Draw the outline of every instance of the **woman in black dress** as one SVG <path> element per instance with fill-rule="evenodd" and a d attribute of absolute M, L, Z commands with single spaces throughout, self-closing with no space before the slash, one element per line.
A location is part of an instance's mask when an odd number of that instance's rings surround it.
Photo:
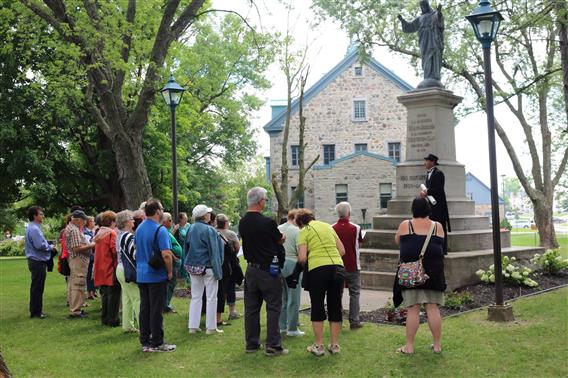
<path fill-rule="evenodd" d="M 400 245 L 400 261 L 409 262 L 418 260 L 422 248 L 433 223 L 434 227 L 428 246 L 423 257 L 423 263 L 424 269 L 429 278 L 424 284 L 413 288 L 402 287 L 402 305 L 407 308 L 406 331 L 406 345 L 396 351 L 405 354 L 414 354 L 414 339 L 419 326 L 419 316 L 421 305 L 424 304 L 428 319 L 428 324 L 433 336 L 434 341 L 431 348 L 435 353 L 441 352 L 441 317 L 438 305 L 444 305 L 444 292 L 446 288 L 444 273 L 444 253 L 443 248 L 444 232 L 440 223 L 429 220 L 431 210 L 428 201 L 424 198 L 415 198 L 412 204 L 413 219 L 401 222 L 395 237 L 396 242 Z M 395 292 L 398 287 L 395 283 Z"/>

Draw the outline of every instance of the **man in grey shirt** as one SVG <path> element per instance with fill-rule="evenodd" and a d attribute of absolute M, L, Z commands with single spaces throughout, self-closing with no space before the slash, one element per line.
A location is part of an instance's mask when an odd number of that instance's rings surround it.
<path fill-rule="evenodd" d="M 299 311 L 301 292 L 301 286 L 299 285 L 295 288 L 289 288 L 284 280 L 283 280 L 282 303 L 282 307 L 280 315 L 279 324 L 281 332 L 287 332 L 287 336 L 302 336 L 306 333 L 298 329 Z M 283 245 L 286 253 L 286 258 L 282 273 L 283 279 L 287 277 L 292 274 L 296 266 L 298 253 L 297 246 L 297 242 L 299 233 L 299 229 L 295 223 L 296 208 L 288 211 L 287 222 L 278 226 L 279 231 L 287 237 Z"/>

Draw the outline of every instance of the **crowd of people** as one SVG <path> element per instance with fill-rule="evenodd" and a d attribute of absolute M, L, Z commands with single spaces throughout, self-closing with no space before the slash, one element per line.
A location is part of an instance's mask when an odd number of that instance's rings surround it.
<path fill-rule="evenodd" d="M 88 300 L 101 296 L 101 324 L 110 327 L 122 326 L 123 332 L 138 333 L 143 352 L 173 352 L 177 347 L 164 341 L 163 313 L 176 312 L 171 300 L 179 278 L 191 285 L 188 327 L 189 334 L 204 332 L 210 335 L 223 334 L 223 327 L 230 324 L 221 318 L 227 304 L 229 309 L 228 322 L 241 316 L 236 310 L 236 286 L 244 283 L 244 308 L 245 352 L 251 353 L 261 350 L 270 357 L 290 353 L 282 344 L 282 336 L 299 337 L 306 333 L 299 328 L 300 295 L 302 288 L 309 292 L 314 341 L 306 350 L 316 356 L 341 353 L 339 339 L 342 327 L 343 314 L 342 297 L 345 286 L 349 292 L 349 324 L 351 331 L 363 327 L 359 317 L 361 281 L 360 249 L 363 239 L 361 228 L 350 221 L 351 206 L 345 201 L 336 205 L 338 221 L 333 225 L 317 220 L 310 209 L 292 209 L 279 226 L 275 220 L 262 214 L 268 200 L 267 190 L 256 186 L 247 193 L 247 212 L 238 222 L 238 235 L 229 229 L 231 223 L 226 215 L 214 213 L 210 207 L 200 204 L 193 208 L 191 224 L 185 213 L 180 213 L 176 224 L 157 199 L 149 199 L 135 211 L 125 210 L 118 213 L 106 211 L 92 219 L 78 206 L 72 208 L 60 236 L 60 252 L 44 238 L 41 227 L 44 215 L 41 206 L 29 207 L 25 249 L 31 276 L 29 317 L 45 319 L 42 302 L 46 273 L 53 268 L 53 257 L 59 255 L 58 269 L 66 278 L 69 318 L 78 319 L 87 317 Z M 412 205 L 413 219 L 400 224 L 395 240 L 401 245 L 401 262 L 416 259 L 417 246 L 426 239 L 427 249 L 424 266 L 431 278 L 424 287 L 406 288 L 395 285 L 395 301 L 408 308 L 407 343 L 397 351 L 406 354 L 413 354 L 413 340 L 418 328 L 420 305 L 425 304 L 434 341 L 432 348 L 436 353 L 441 351 L 441 319 L 437 305 L 443 304 L 445 284 L 443 270 L 444 230 L 440 224 L 429 220 L 430 206 L 426 198 L 416 198 Z M 261 344 L 260 312 L 264 302 L 266 310 L 266 331 L 265 346 Z M 238 254 L 241 247 L 247 266 L 244 276 L 239 263 Z M 330 329 L 330 341 L 324 345 L 324 323 L 327 319 Z M 205 313 L 205 329 L 201 330 L 201 317 Z"/>

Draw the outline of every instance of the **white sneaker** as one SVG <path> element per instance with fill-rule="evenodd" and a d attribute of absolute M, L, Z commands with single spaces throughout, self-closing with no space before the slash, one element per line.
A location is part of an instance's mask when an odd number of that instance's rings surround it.
<path fill-rule="evenodd" d="M 305 332 L 298 329 L 299 330 L 293 331 L 289 331 L 287 332 L 287 336 L 292 337 L 300 337 L 305 335 Z"/>
<path fill-rule="evenodd" d="M 190 334 L 194 334 L 202 332 L 203 331 L 199 328 L 189 328 L 189 332 Z"/>
<path fill-rule="evenodd" d="M 206 334 L 210 335 L 213 334 L 220 334 L 224 333 L 224 331 L 220 329 L 208 329 L 207 331 L 206 329 Z"/>

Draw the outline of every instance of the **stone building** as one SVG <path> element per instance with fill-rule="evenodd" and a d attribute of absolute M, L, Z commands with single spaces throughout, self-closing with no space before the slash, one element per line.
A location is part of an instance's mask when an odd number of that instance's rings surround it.
<path fill-rule="evenodd" d="M 350 48 L 343 60 L 306 91 L 304 97 L 304 114 L 306 118 L 305 137 L 306 144 L 305 161 L 306 166 L 319 155 L 319 159 L 306 176 L 304 197 L 296 205 L 313 209 L 319 219 L 330 222 L 336 219 L 334 208 L 337 202 L 347 200 L 353 205 L 352 221 L 361 224 L 370 224 L 373 216 L 384 213 L 387 201 L 395 195 L 395 163 L 405 160 L 406 110 L 397 100 L 398 96 L 412 89 L 410 85 L 387 69 L 372 57 L 361 63 L 356 48 Z M 263 127 L 270 137 L 270 157 L 266 159 L 268 178 L 274 173 L 279 174 L 281 163 L 282 133 L 286 116 L 286 106 L 277 103 L 272 105 L 272 119 Z M 289 192 L 298 184 L 298 100 L 293 102 L 288 144 Z M 271 205 L 276 209 L 276 199 Z"/>

